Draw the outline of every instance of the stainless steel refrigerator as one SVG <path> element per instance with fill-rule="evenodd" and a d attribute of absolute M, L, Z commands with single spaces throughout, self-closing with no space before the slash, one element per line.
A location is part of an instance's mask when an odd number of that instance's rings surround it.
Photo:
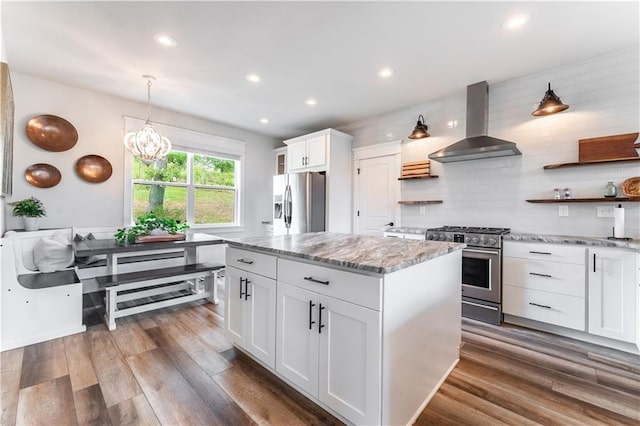
<path fill-rule="evenodd" d="M 274 235 L 294 234 L 325 231 L 325 191 L 326 177 L 324 173 L 308 172 L 304 173 L 296 173 L 273 176 L 273 223 Z"/>

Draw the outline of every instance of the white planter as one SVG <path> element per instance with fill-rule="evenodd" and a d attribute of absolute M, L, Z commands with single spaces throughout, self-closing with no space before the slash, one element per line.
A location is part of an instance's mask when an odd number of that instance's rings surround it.
<path fill-rule="evenodd" d="M 39 230 L 39 222 L 40 218 L 38 217 L 23 217 L 23 219 L 24 227 L 25 231 L 35 231 Z"/>

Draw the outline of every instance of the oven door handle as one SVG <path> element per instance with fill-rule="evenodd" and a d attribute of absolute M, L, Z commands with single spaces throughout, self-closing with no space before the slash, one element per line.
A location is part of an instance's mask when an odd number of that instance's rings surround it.
<path fill-rule="evenodd" d="M 491 254 L 498 255 L 500 251 L 496 250 L 488 249 L 489 250 L 485 250 L 473 249 L 465 248 L 464 247 L 463 252 L 469 252 L 485 254 Z"/>
<path fill-rule="evenodd" d="M 498 311 L 498 308 L 492 306 L 484 305 L 476 303 L 470 302 L 463 300 L 462 299 L 462 303 L 465 304 L 474 306 L 488 309 L 496 311 Z"/>

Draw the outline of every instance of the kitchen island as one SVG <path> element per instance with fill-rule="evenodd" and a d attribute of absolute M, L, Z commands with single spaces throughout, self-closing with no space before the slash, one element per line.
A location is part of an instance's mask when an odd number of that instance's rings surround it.
<path fill-rule="evenodd" d="M 306 234 L 229 240 L 226 256 L 226 290 L 225 325 L 228 335 L 236 346 L 319 405 L 348 423 L 393 425 L 412 423 L 457 363 L 461 338 L 461 250 L 465 244 L 393 239 L 373 236 L 325 233 Z"/>

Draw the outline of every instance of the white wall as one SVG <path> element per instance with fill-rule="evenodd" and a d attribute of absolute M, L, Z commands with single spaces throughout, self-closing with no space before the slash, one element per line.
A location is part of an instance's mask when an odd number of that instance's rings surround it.
<path fill-rule="evenodd" d="M 122 142 L 124 122 L 123 115 L 146 118 L 147 109 L 146 105 L 92 91 L 64 85 L 24 74 L 11 72 L 15 102 L 14 179 L 13 195 L 8 202 L 34 196 L 40 199 L 47 209 L 47 216 L 41 220 L 40 227 L 45 228 L 80 226 L 123 226 L 123 188 L 124 148 Z M 169 111 L 153 108 L 152 121 L 246 142 L 244 210 L 244 232 L 229 233 L 224 236 L 244 236 L 261 235 L 263 231 L 260 221 L 271 219 L 271 177 L 273 173 L 273 148 L 280 142 L 276 139 L 225 125 Z M 79 133 L 78 143 L 70 150 L 62 152 L 48 152 L 29 142 L 24 129 L 29 118 L 41 114 L 53 114 L 64 118 L 73 124 Z M 87 183 L 75 175 L 74 166 L 77 159 L 88 154 L 101 155 L 110 161 L 113 167 L 113 175 L 106 182 L 98 184 Z M 34 163 L 50 163 L 62 172 L 62 180 L 57 186 L 46 189 L 34 187 L 27 183 L 24 177 L 25 168 Z M 5 212 L 7 229 L 22 228 L 20 220 L 11 215 L 9 205 Z"/>
<path fill-rule="evenodd" d="M 402 225 L 431 227 L 444 225 L 493 226 L 511 227 L 514 232 L 525 232 L 587 236 L 608 236 L 612 234 L 613 218 L 596 218 L 596 206 L 614 203 L 569 204 L 569 217 L 558 217 L 558 205 L 525 203 L 525 199 L 552 198 L 554 188 L 572 187 L 575 197 L 601 197 L 607 182 L 612 181 L 619 186 L 627 178 L 640 175 L 640 163 L 616 163 L 543 171 L 543 165 L 578 161 L 578 139 L 636 132 L 640 131 L 639 86 L 639 47 L 635 46 L 580 62 L 502 82 L 489 82 L 489 135 L 516 143 L 523 156 L 478 160 L 444 164 L 432 161 L 432 174 L 439 175 L 439 179 L 408 181 L 402 183 L 402 200 L 443 199 L 443 204 L 426 206 L 426 215 L 420 215 L 418 206 L 402 206 Z M 428 154 L 463 139 L 465 133 L 466 87 L 449 97 L 345 126 L 338 129 L 354 136 L 354 148 L 400 138 L 404 140 L 402 150 L 403 162 L 425 159 Z M 556 94 L 570 107 L 567 111 L 547 117 L 530 116 L 547 89 L 547 82 L 551 82 Z M 626 215 L 626 235 L 640 239 L 640 203 L 623 203 Z M 418 114 L 424 114 L 431 138 L 413 141 L 406 138 L 415 125 Z M 458 127 L 449 130 L 446 123 L 451 120 L 458 120 Z"/>

